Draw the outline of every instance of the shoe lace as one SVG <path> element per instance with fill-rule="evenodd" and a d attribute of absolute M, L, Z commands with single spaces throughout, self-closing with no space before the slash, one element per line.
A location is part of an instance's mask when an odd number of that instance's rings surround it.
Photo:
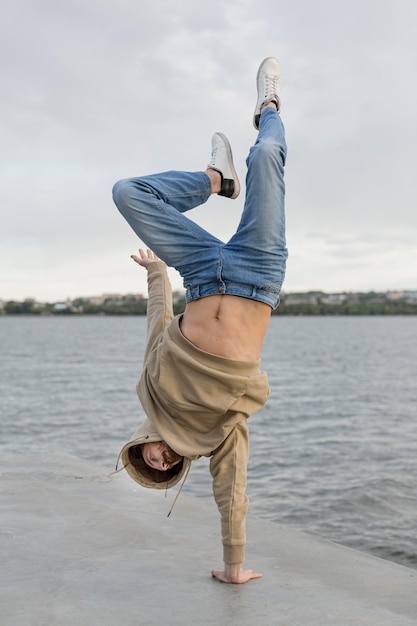
<path fill-rule="evenodd" d="M 277 97 L 279 84 L 278 86 L 279 78 L 278 76 L 270 75 L 266 75 L 265 78 L 265 98 L 269 98 L 274 96 Z"/>
<path fill-rule="evenodd" d="M 213 168 L 215 165 L 216 161 L 216 157 L 218 149 L 217 146 L 212 149 L 210 164 L 209 162 L 208 167 L 209 168 Z"/>

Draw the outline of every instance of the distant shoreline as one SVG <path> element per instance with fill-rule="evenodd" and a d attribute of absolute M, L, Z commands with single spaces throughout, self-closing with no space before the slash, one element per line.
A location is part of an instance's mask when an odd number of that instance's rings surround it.
<path fill-rule="evenodd" d="M 329 316 L 352 315 L 417 315 L 417 291 L 361 292 L 324 293 L 315 291 L 300 293 L 282 293 L 279 307 L 274 311 L 272 315 L 310 315 Z M 112 295 L 87 298 L 78 298 L 64 302 L 48 303 L 40 303 L 31 298 L 23 301 L 0 301 L 0 316 L 19 315 L 44 316 L 55 316 L 104 315 L 109 316 L 146 315 L 147 299 L 142 294 Z M 185 303 L 182 294 L 175 292 L 174 297 L 174 313 L 179 314 L 185 309 Z"/>

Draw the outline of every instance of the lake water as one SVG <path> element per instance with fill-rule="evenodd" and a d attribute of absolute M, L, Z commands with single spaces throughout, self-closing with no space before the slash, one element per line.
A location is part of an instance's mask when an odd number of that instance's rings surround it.
<path fill-rule="evenodd" d="M 281 524 L 293 526 L 337 542 L 417 569 L 416 531 L 417 527 L 417 317 L 272 317 L 261 364 L 270 376 L 271 396 L 266 406 L 249 420 L 251 447 L 248 489 L 252 513 Z M 1 457 L 33 453 L 65 452 L 96 462 L 112 471 L 117 453 L 144 416 L 134 390 L 141 366 L 146 324 L 145 317 L 0 317 L 0 396 L 1 400 L 0 447 Z M 184 491 L 199 497 L 212 497 L 207 459 L 195 462 Z"/>

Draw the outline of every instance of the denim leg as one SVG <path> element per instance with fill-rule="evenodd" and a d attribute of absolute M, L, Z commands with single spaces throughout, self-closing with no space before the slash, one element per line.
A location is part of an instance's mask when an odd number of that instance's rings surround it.
<path fill-rule="evenodd" d="M 113 189 L 113 200 L 121 213 L 141 240 L 171 267 L 175 267 L 184 279 L 184 284 L 210 280 L 216 274 L 220 249 L 224 244 L 183 214 L 187 211 L 206 202 L 211 194 L 211 181 L 204 172 L 188 172 L 171 171 L 158 174 L 122 180 L 116 183 Z"/>
<path fill-rule="evenodd" d="M 246 195 L 244 208 L 238 229 L 224 248 L 223 277 L 227 280 L 236 280 L 235 275 L 243 282 L 279 292 L 284 279 L 287 255 L 285 232 L 285 202 L 284 169 L 286 154 L 286 147 L 284 129 L 280 115 L 271 107 L 264 110 L 260 119 L 260 127 L 257 141 L 250 151 L 247 161 Z"/>
<path fill-rule="evenodd" d="M 237 295 L 265 302 L 273 308 L 278 304 L 280 290 L 284 279 L 287 254 L 285 238 L 285 219 L 284 204 L 285 190 L 283 177 L 286 153 L 284 130 L 279 114 L 271 107 L 264 110 L 261 116 L 258 138 L 247 159 L 246 196 L 244 210 L 237 231 L 226 245 L 185 216 L 185 212 L 206 202 L 211 194 L 210 178 L 203 172 L 171 172 L 119 181 L 114 187 L 113 194 L 115 204 L 142 241 L 170 266 L 175 267 L 183 277 L 187 301 L 218 293 Z"/>

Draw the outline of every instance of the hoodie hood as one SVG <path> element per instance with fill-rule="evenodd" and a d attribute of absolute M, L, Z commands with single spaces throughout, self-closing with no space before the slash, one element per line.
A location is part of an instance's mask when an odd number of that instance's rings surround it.
<path fill-rule="evenodd" d="M 154 428 L 149 420 L 145 420 L 139 427 L 132 436 L 128 443 L 124 445 L 119 454 L 116 465 L 116 470 L 121 459 L 124 468 L 132 479 L 145 488 L 162 489 L 167 489 L 177 484 L 183 477 L 185 479 L 189 471 L 191 463 L 190 459 L 183 457 L 182 461 L 167 471 L 162 471 L 151 468 L 143 461 L 140 449 L 140 444 L 158 442 L 164 440 L 161 436 Z M 136 464 L 131 463 L 136 457 Z"/>

